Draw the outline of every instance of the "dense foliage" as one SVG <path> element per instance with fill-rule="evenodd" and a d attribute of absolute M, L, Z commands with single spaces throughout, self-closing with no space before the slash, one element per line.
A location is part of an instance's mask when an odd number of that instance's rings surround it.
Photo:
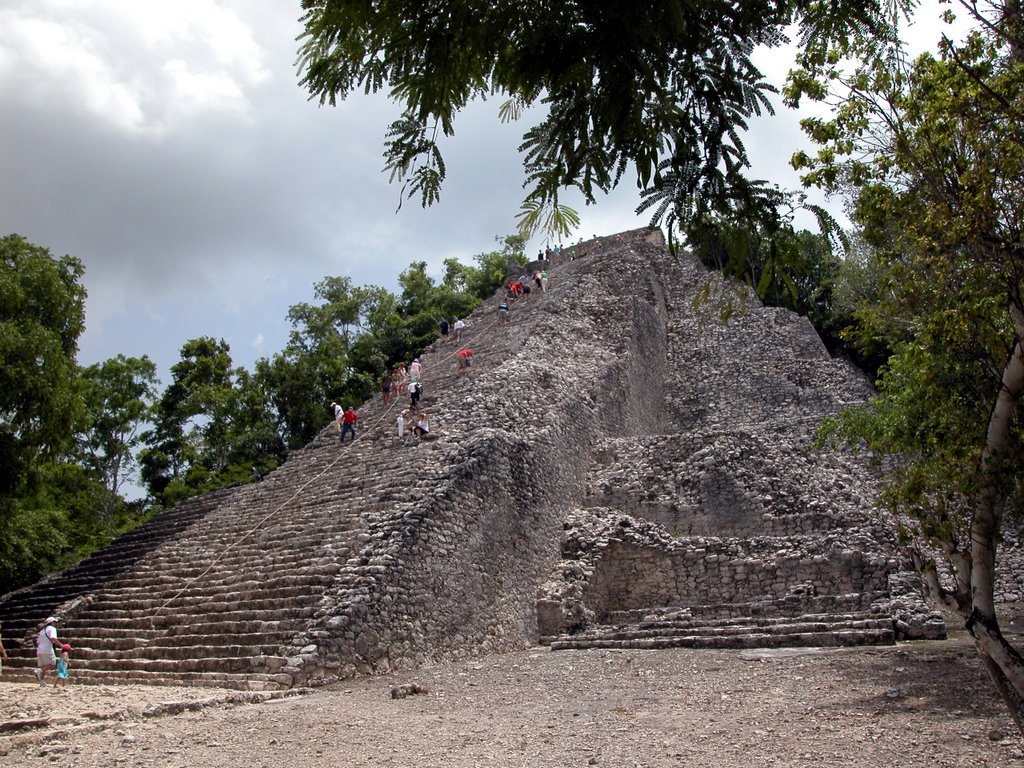
<path fill-rule="evenodd" d="M 1024 24 L 1015 0 L 982 7 L 969 1 L 962 4 L 979 25 L 961 44 L 945 40 L 939 53 L 907 61 L 900 50 L 880 50 L 876 40 L 857 41 L 835 55 L 804 61 L 805 69 L 794 77 L 789 95 L 794 100 L 804 96 L 832 101 L 831 118 L 805 120 L 806 131 L 822 148 L 814 158 L 803 153 L 795 158 L 809 182 L 850 194 L 855 217 L 878 255 L 878 292 L 857 308 L 862 341 L 882 339 L 894 351 L 879 379 L 880 395 L 868 406 L 848 412 L 834 428 L 837 436 L 896 462 L 885 495 L 891 509 L 904 517 L 937 594 L 964 617 L 988 670 L 1024 731 L 1024 660 L 1003 636 L 996 617 L 994 569 L 1001 532 L 1007 524 L 1019 527 L 1024 506 L 1024 184 Z M 839 53 L 854 55 L 863 65 L 846 67 Z"/>
<path fill-rule="evenodd" d="M 256 363 L 252 372 L 234 365 L 227 342 L 207 336 L 185 341 L 168 384 L 161 392 L 154 364 L 147 358 L 117 357 L 81 368 L 76 361 L 78 339 L 85 326 L 81 263 L 70 257 L 59 258 L 15 235 L 0 240 L 3 267 L 0 273 L 0 594 L 75 562 L 162 508 L 207 491 L 253 480 L 277 466 L 291 449 L 305 445 L 331 419 L 330 401 L 356 405 L 375 393 L 383 372 L 416 355 L 437 336 L 439 319 L 465 316 L 502 283 L 509 262 L 525 263 L 522 237 L 500 238 L 501 249 L 476 256 L 474 266 L 448 259 L 440 283 L 428 275 L 426 262 L 415 262 L 399 276 L 400 294 L 375 286 L 354 286 L 347 277 L 327 277 L 314 286 L 314 301 L 293 305 L 287 317 L 293 329 L 285 349 Z M 148 497 L 129 503 L 123 495 L 126 484 L 141 479 Z"/>

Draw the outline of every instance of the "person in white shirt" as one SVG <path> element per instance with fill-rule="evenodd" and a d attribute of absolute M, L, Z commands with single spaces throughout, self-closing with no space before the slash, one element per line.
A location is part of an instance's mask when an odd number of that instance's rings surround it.
<path fill-rule="evenodd" d="M 55 625 L 58 619 L 51 616 L 46 619 L 43 627 L 37 635 L 37 661 L 38 667 L 33 671 L 41 687 L 45 687 L 45 678 L 48 671 L 56 669 L 56 657 L 57 631 Z"/>

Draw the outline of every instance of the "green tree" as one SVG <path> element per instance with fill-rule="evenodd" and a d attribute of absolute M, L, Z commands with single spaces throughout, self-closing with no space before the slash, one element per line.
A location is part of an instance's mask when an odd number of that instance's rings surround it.
<path fill-rule="evenodd" d="M 294 350 L 285 350 L 268 359 L 264 358 L 257 361 L 254 374 L 261 388 L 267 393 L 278 434 L 288 449 L 298 449 L 310 442 L 325 424 L 328 418 L 323 395 L 318 389 L 319 378 L 317 374 L 315 361 L 312 356 L 298 353 Z"/>
<path fill-rule="evenodd" d="M 125 506 L 121 494 L 121 488 L 137 468 L 136 453 L 142 442 L 142 427 L 151 414 L 151 408 L 157 394 L 156 367 L 148 357 L 134 358 L 119 355 L 103 362 L 86 367 L 81 372 L 85 408 L 83 422 L 78 431 L 78 445 L 82 465 L 102 485 L 103 493 L 99 503 L 102 522 L 110 532 L 120 527 L 117 511 Z"/>
<path fill-rule="evenodd" d="M 817 156 L 797 155 L 794 163 L 807 171 L 807 180 L 832 189 L 853 188 L 854 216 L 878 252 L 883 270 L 878 303 L 861 309 L 861 317 L 887 339 L 894 353 L 879 380 L 880 395 L 865 407 L 847 413 L 836 428 L 840 437 L 865 444 L 878 456 L 892 456 L 897 465 L 887 487 L 887 502 L 930 547 L 919 552 L 937 595 L 963 616 L 986 668 L 1024 733 L 1024 660 L 998 627 L 995 597 L 995 564 L 1001 529 L 1008 520 L 1019 524 L 1024 506 L 1024 432 L 1022 428 L 1024 388 L 1024 122 L 1024 69 L 1020 55 L 1024 44 L 1018 4 L 994 3 L 991 15 L 968 3 L 981 26 L 959 46 L 944 40 L 939 56 L 925 55 L 908 64 L 898 50 L 879 57 L 876 42 L 853 40 L 850 48 L 807 61 L 790 86 L 789 98 L 834 96 L 832 118 L 805 120 L 806 132 L 822 146 Z M 842 54 L 853 54 L 866 63 L 851 69 L 843 67 Z"/>
<path fill-rule="evenodd" d="M 148 446 L 141 454 L 142 476 L 153 498 L 164 506 L 217 487 L 215 476 L 226 454 L 228 425 L 233 390 L 232 367 L 229 346 L 225 341 L 202 337 L 185 342 L 181 350 L 181 360 L 171 368 L 172 380 L 156 405 L 152 429 L 144 435 Z"/>
<path fill-rule="evenodd" d="M 66 512 L 46 497 L 48 475 L 72 445 L 73 427 L 83 409 L 76 360 L 78 339 L 84 327 L 85 288 L 79 283 L 84 272 L 80 261 L 68 255 L 56 260 L 49 251 L 13 234 L 0 238 L 0 593 L 32 581 L 58 565 L 66 544 Z"/>
<path fill-rule="evenodd" d="M 771 190 L 744 175 L 749 162 L 740 135 L 750 117 L 773 109 L 768 98 L 774 90 L 749 59 L 755 47 L 780 45 L 790 24 L 798 24 L 801 45 L 809 51 L 856 31 L 882 37 L 891 35 L 890 3 L 877 0 L 823 3 L 806 0 L 771 0 L 684 2 L 680 0 L 539 3 L 534 0 L 506 3 L 441 0 L 434 2 L 365 3 L 360 0 L 305 0 L 300 55 L 304 87 L 323 103 L 334 104 L 356 90 L 375 92 L 387 87 L 401 111 L 387 134 L 385 156 L 392 177 L 404 181 L 405 193 L 429 204 L 436 200 L 446 172 L 438 141 L 453 134 L 456 114 L 471 101 L 501 93 L 506 99 L 498 111 L 502 120 L 517 119 L 533 106 L 543 115 L 540 122 L 525 132 L 523 144 L 528 191 L 519 219 L 527 232 L 539 226 L 567 234 L 579 220 L 559 202 L 560 189 L 577 188 L 588 203 L 617 185 L 630 167 L 656 218 L 687 223 L 714 214 L 728 217 L 765 208 Z"/>
<path fill-rule="evenodd" d="M 275 468 L 287 457 L 287 445 L 277 426 L 274 416 L 271 391 L 264 386 L 258 375 L 252 374 L 242 367 L 234 370 L 234 383 L 227 413 L 228 428 L 225 437 L 224 458 L 222 463 L 217 469 L 219 476 L 218 482 L 225 484 L 248 482 L 265 474 Z"/>
<path fill-rule="evenodd" d="M 502 245 L 499 250 L 478 254 L 473 257 L 475 265 L 468 265 L 451 258 L 444 260 L 445 271 L 442 280 L 442 285 L 453 292 L 467 294 L 475 299 L 474 307 L 481 301 L 491 297 L 505 282 L 510 266 L 527 264 L 529 260 L 525 253 L 526 237 L 519 234 L 498 236 L 494 239 Z"/>
<path fill-rule="evenodd" d="M 83 405 L 77 385 L 76 359 L 78 339 L 84 328 L 85 289 L 80 283 L 84 270 L 80 262 L 71 256 L 54 259 L 47 249 L 33 245 L 17 234 L 0 238 L 0 415 L 0 456 L 5 464 L 0 469 L 0 493 L 14 493 L 22 480 L 31 479 L 38 462 L 56 457 L 70 445 L 73 426 Z"/>

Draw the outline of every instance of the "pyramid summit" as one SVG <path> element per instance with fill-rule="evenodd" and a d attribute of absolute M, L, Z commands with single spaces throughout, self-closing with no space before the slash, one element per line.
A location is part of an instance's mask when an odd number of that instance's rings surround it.
<path fill-rule="evenodd" d="M 333 425 L 260 482 L 195 498 L 166 511 L 76 566 L 0 600 L 0 615 L 15 665 L 32 666 L 36 625 L 52 613 L 76 651 L 75 680 L 271 689 L 323 683 L 354 675 L 413 668 L 427 662 L 546 644 L 552 648 L 705 646 L 716 647 L 871 644 L 945 635 L 942 617 L 926 608 L 918 579 L 876 503 L 878 477 L 863 459 L 812 447 L 819 420 L 871 395 L 870 383 L 848 363 L 831 358 L 807 320 L 737 292 L 689 256 L 670 254 L 659 231 L 643 229 L 582 243 L 549 268 L 549 287 L 513 304 L 508 321 L 498 320 L 499 294 L 468 316 L 462 344 L 473 351 L 472 368 L 459 371 L 456 345 L 437 342 L 422 355 L 422 409 L 430 414 L 430 439 L 398 438 L 394 424 L 406 398 L 385 407 L 378 397 L 359 408 L 359 437 L 340 446 Z M 720 299 L 741 307 L 724 323 L 719 315 Z"/>

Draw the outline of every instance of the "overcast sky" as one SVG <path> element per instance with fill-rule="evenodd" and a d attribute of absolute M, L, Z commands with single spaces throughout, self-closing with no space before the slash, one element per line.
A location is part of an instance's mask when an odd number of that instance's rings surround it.
<path fill-rule="evenodd" d="M 150 356 L 160 367 L 163 381 L 183 342 L 204 334 L 228 340 L 236 364 L 248 365 L 281 349 L 289 330 L 285 315 L 290 304 L 312 300 L 313 284 L 327 275 L 348 274 L 356 283 L 395 286 L 398 273 L 414 260 L 425 259 L 437 274 L 445 257 L 464 259 L 495 248 L 494 236 L 512 232 L 523 193 L 521 159 L 515 149 L 528 125 L 501 125 L 497 118 L 498 99 L 473 106 L 457 119 L 455 139 L 446 148 L 448 176 L 440 204 L 426 210 L 409 200 L 398 213 L 399 191 L 381 171 L 383 134 L 396 111 L 383 96 L 353 98 L 333 108 L 307 101 L 295 65 L 301 8 L 298 0 L 5 0 L 0 7 L 0 217 L 0 234 L 18 233 L 58 256 L 68 253 L 83 260 L 89 299 L 79 361 L 86 365 L 118 354 Z M 792 188 L 798 184 L 787 160 L 801 142 L 796 115 L 781 110 L 778 116 L 755 123 L 745 142 L 755 161 L 755 175 Z M 581 236 L 609 234 L 648 223 L 633 213 L 639 201 L 630 177 L 614 195 L 582 211 Z M 779 86 L 789 64 L 777 51 L 758 60 Z"/>

